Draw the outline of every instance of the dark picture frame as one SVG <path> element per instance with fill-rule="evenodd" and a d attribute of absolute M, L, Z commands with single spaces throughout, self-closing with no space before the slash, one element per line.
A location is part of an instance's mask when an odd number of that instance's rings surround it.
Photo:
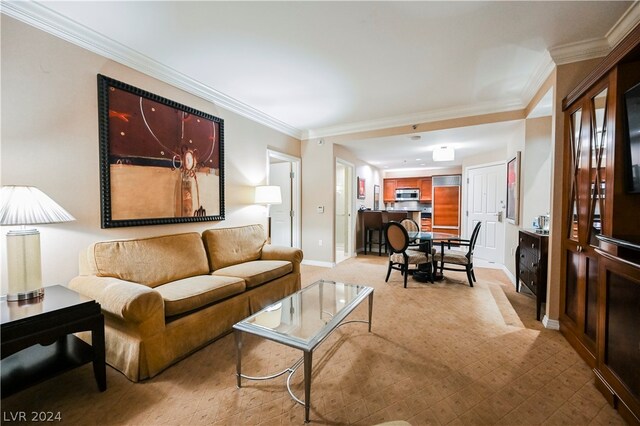
<path fill-rule="evenodd" d="M 508 222 L 513 224 L 518 225 L 519 221 L 519 194 L 520 190 L 519 186 L 520 176 L 520 159 L 521 155 L 519 150 L 515 157 L 508 162 L 507 165 L 506 211 L 506 218 Z"/>
<path fill-rule="evenodd" d="M 374 185 L 373 202 L 373 210 L 379 210 L 380 192 L 380 186 L 378 185 Z"/>
<path fill-rule="evenodd" d="M 98 74 L 99 141 L 101 196 L 101 228 L 217 221 L 225 220 L 224 186 L 224 120 L 214 116 L 108 77 Z"/>
<path fill-rule="evenodd" d="M 366 195 L 365 186 L 365 179 L 363 178 L 357 177 L 357 198 L 360 199 L 365 199 Z"/>

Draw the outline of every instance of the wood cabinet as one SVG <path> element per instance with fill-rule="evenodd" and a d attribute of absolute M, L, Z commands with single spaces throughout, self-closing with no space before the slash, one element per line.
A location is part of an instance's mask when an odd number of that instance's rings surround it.
<path fill-rule="evenodd" d="M 425 178 L 420 178 L 418 184 L 419 182 L 420 196 L 420 202 L 432 202 L 432 177 L 427 177 Z"/>
<path fill-rule="evenodd" d="M 395 202 L 395 194 L 397 187 L 397 179 L 384 179 L 383 184 L 383 202 L 387 203 L 390 202 Z"/>
<path fill-rule="evenodd" d="M 625 180 L 628 167 L 624 93 L 640 82 L 640 26 L 637 26 L 596 68 L 580 85 L 563 100 L 565 134 L 564 139 L 563 217 L 559 218 L 561 225 L 562 240 L 560 286 L 560 331 L 595 372 L 597 387 L 630 424 L 640 423 L 640 377 L 637 372 L 640 364 L 640 261 L 636 259 L 623 259 L 608 240 L 624 240 L 637 245 L 640 240 L 640 229 L 637 216 L 640 209 L 640 194 L 628 193 Z"/>
<path fill-rule="evenodd" d="M 383 179 L 383 202 L 395 202 L 395 195 L 396 189 L 410 188 L 413 189 L 418 188 L 422 189 L 421 186 L 421 182 L 423 178 L 392 178 L 388 179 Z M 431 197 L 430 190 L 429 190 L 429 201 Z M 420 201 L 423 201 L 421 193 Z"/>
<path fill-rule="evenodd" d="M 442 232 L 454 235 L 459 235 L 460 229 L 460 186 L 433 186 L 432 213 L 432 228 L 433 232 Z"/>
<path fill-rule="evenodd" d="M 421 221 L 421 231 L 424 232 L 431 232 L 432 230 L 432 222 L 431 218 L 422 218 Z"/>
<path fill-rule="evenodd" d="M 596 387 L 602 392 L 612 405 L 617 407 L 623 417 L 631 424 L 640 424 L 640 376 L 639 372 L 640 358 L 640 311 L 640 245 L 603 237 L 605 249 L 595 249 L 600 256 L 598 284 L 599 295 L 602 301 L 599 305 L 597 335 L 603 337 L 598 339 L 597 352 L 597 364 L 594 371 L 596 376 Z M 623 252 L 629 248 L 634 252 L 628 256 Z"/>
<path fill-rule="evenodd" d="M 540 311 L 542 302 L 546 300 L 547 284 L 548 244 L 548 235 L 540 234 L 534 231 L 520 230 L 519 235 L 519 244 L 516 253 L 516 272 L 517 282 L 516 291 L 519 292 L 521 283 L 525 285 L 536 297 L 536 319 L 540 321 Z"/>
<path fill-rule="evenodd" d="M 418 178 L 398 178 L 396 179 L 397 183 L 397 187 L 398 189 L 405 188 L 412 188 L 410 189 L 418 188 Z"/>

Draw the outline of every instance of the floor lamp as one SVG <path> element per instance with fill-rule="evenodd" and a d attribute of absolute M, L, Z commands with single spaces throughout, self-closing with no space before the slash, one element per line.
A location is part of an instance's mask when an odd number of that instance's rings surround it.
<path fill-rule="evenodd" d="M 30 186 L 3 186 L 0 190 L 0 225 L 5 226 L 21 225 L 20 229 L 7 232 L 6 244 L 8 283 L 8 292 L 6 296 L 7 301 L 21 301 L 41 297 L 44 293 L 42 286 L 40 247 L 40 235 L 37 229 L 27 229 L 26 225 L 57 223 L 72 221 L 76 219 L 40 190 Z"/>
<path fill-rule="evenodd" d="M 280 186 L 270 185 L 263 185 L 255 187 L 255 204 L 263 204 L 267 206 L 267 241 L 270 242 L 271 240 L 271 219 L 269 209 L 270 205 L 275 204 L 281 204 L 282 202 L 281 190 Z"/>

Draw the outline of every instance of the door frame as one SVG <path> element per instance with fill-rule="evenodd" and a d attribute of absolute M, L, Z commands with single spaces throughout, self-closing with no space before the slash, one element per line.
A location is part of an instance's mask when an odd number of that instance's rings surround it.
<path fill-rule="evenodd" d="M 469 170 L 495 166 L 501 166 L 505 167 L 505 174 L 506 172 L 506 161 L 495 161 L 487 163 L 473 165 L 465 167 L 463 171 L 462 200 L 462 213 L 463 215 L 461 235 L 468 235 L 463 233 L 467 231 L 469 218 L 468 213 L 468 200 L 469 178 Z M 506 270 L 505 262 L 506 252 L 505 253 L 506 245 L 506 238 L 507 238 L 505 217 L 504 216 L 502 221 L 504 229 L 503 236 L 503 248 L 502 259 L 499 260 L 499 264 L 504 266 Z"/>
<path fill-rule="evenodd" d="M 292 228 L 292 246 L 301 249 L 301 181 L 300 177 L 301 167 L 301 158 L 293 156 L 268 148 L 266 154 L 267 158 L 266 165 L 266 171 L 267 183 L 269 183 L 270 176 L 270 168 L 271 158 L 286 161 L 291 163 L 291 169 L 293 174 L 292 183 L 292 197 L 291 204 L 293 213 Z"/>
<path fill-rule="evenodd" d="M 345 185 L 346 189 L 348 185 L 348 193 L 344 195 L 347 197 L 348 218 L 347 223 L 347 240 L 345 250 L 348 253 L 349 257 L 353 257 L 355 252 L 354 244 L 355 238 L 355 223 L 354 219 L 355 205 L 356 201 L 354 195 L 357 192 L 355 175 L 356 169 L 354 164 L 339 157 L 335 157 L 334 172 L 334 189 L 336 185 L 335 179 L 337 166 L 338 163 L 345 167 L 345 169 L 350 170 L 349 182 Z M 337 192 L 334 190 L 334 203 L 333 226 L 334 241 L 333 248 L 333 262 L 335 265 L 336 259 L 336 229 L 337 227 L 336 218 Z"/>

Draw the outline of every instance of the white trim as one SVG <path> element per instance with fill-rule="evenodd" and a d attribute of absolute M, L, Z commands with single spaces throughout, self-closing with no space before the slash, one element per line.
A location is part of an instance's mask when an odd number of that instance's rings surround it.
<path fill-rule="evenodd" d="M 627 10 L 607 33 L 605 36 L 607 39 L 611 48 L 615 47 L 633 28 L 640 23 L 640 2 L 634 1 L 630 7 Z"/>
<path fill-rule="evenodd" d="M 337 265 L 333 262 L 320 261 L 310 260 L 303 260 L 301 263 L 304 265 L 315 266 L 331 268 L 335 267 Z"/>
<path fill-rule="evenodd" d="M 543 326 L 548 329 L 553 330 L 560 330 L 560 324 L 558 320 L 553 320 L 548 317 L 546 313 L 543 317 L 542 322 Z"/>
<path fill-rule="evenodd" d="M 305 131 L 302 136 L 303 140 L 324 137 L 328 137 L 361 132 L 425 123 L 480 115 L 493 113 L 508 112 L 515 110 L 523 109 L 527 106 L 518 98 L 498 103 L 494 102 L 487 102 L 470 106 L 457 107 L 433 110 L 431 111 L 384 118 L 376 120 L 358 122 Z"/>
<path fill-rule="evenodd" d="M 273 129 L 298 139 L 302 137 L 302 131 L 210 87 L 184 74 L 130 48 L 54 11 L 39 3 L 23 1 L 15 2 L 6 2 L 2 1 L 2 13 L 99 55 L 112 60 L 204 99 L 230 111 Z"/>
<path fill-rule="evenodd" d="M 294 186 L 292 194 L 292 208 L 294 213 L 293 228 L 293 247 L 301 248 L 301 219 L 302 215 L 301 198 L 301 158 L 293 156 L 268 148 L 267 149 L 267 182 L 269 182 L 269 176 L 270 158 L 275 158 L 290 162 L 292 166 L 292 172 L 294 173 L 293 184 Z"/>
<path fill-rule="evenodd" d="M 334 166 L 334 183 L 333 187 L 336 188 L 335 182 L 337 165 L 339 163 L 349 169 L 349 176 L 351 180 L 349 183 L 349 191 L 345 195 L 350 200 L 349 207 L 347 228 L 350 230 L 347 245 L 347 252 L 353 252 L 356 246 L 357 237 L 356 232 L 356 203 L 357 197 L 353 195 L 357 195 L 356 170 L 356 166 L 352 163 L 336 156 Z M 333 255 L 335 262 L 336 244 L 336 229 L 337 225 L 336 220 L 336 201 L 337 191 L 334 191 L 333 237 L 334 239 Z"/>
<path fill-rule="evenodd" d="M 515 287 L 517 288 L 517 285 L 516 278 L 511 272 L 505 265 L 500 264 L 502 270 L 509 279 L 514 286 Z"/>
<path fill-rule="evenodd" d="M 545 61 L 539 65 L 522 92 L 521 97 L 527 105 L 529 104 L 542 85 L 556 68 L 556 65 L 548 52 L 545 52 L 546 56 Z"/>
<path fill-rule="evenodd" d="M 640 7 L 638 1 L 634 1 L 631 5 L 606 34 L 603 38 L 598 38 L 562 45 L 549 49 L 551 56 L 556 64 L 560 65 L 590 59 L 606 56 L 614 47 L 640 23 Z"/>
<path fill-rule="evenodd" d="M 552 58 L 556 65 L 561 65 L 606 56 L 610 50 L 610 45 L 606 38 L 602 37 L 603 38 L 592 39 L 561 45 L 553 48 L 549 51 Z"/>

